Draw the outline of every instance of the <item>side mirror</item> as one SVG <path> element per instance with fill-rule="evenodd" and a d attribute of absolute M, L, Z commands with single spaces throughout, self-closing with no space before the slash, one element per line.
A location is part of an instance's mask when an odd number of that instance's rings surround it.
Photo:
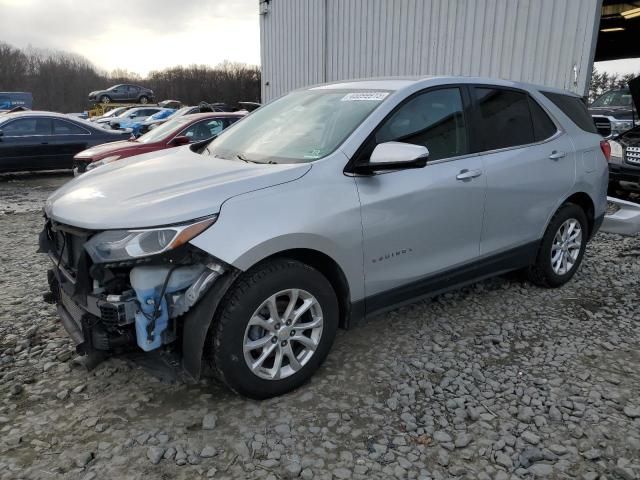
<path fill-rule="evenodd" d="M 185 136 L 178 136 L 174 138 L 173 138 L 170 143 L 173 146 L 178 146 L 185 145 L 191 143 L 191 139 L 189 137 Z"/>
<path fill-rule="evenodd" d="M 428 149 L 424 146 L 400 142 L 387 142 L 377 145 L 372 153 L 368 163 L 355 166 L 356 173 L 372 173 L 376 171 L 391 170 L 396 170 L 412 168 L 422 168 L 426 165 L 429 154 Z"/>

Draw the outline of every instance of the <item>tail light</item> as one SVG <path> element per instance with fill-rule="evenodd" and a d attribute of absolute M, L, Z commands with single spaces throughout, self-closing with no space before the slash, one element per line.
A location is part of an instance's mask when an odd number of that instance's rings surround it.
<path fill-rule="evenodd" d="M 610 161 L 611 155 L 611 146 L 607 140 L 601 140 L 600 143 L 600 147 L 608 163 Z"/>

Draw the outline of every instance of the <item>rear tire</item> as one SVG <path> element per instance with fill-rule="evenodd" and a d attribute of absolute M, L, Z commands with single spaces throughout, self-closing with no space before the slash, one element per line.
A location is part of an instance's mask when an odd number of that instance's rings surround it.
<path fill-rule="evenodd" d="M 569 281 L 577 271 L 584 255 L 588 237 L 588 222 L 584 211 L 578 206 L 570 202 L 560 207 L 549 224 L 539 247 L 535 262 L 528 270 L 528 277 L 531 282 L 539 286 L 550 288 L 560 287 Z"/>
<path fill-rule="evenodd" d="M 305 264 L 290 259 L 277 259 L 259 265 L 241 275 L 225 297 L 216 314 L 209 340 L 208 359 L 217 375 L 232 390 L 242 395 L 256 399 L 265 399 L 286 393 L 304 384 L 324 361 L 333 343 L 338 326 L 339 310 L 336 295 L 330 283 L 320 272 Z"/>

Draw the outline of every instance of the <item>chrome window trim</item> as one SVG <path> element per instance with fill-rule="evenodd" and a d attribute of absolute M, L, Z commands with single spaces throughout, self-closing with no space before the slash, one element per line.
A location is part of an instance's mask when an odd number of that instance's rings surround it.
<path fill-rule="evenodd" d="M 536 146 L 543 145 L 552 141 L 567 133 L 563 130 L 558 130 L 554 135 L 542 141 L 511 147 L 507 147 L 488 151 L 476 152 L 458 156 L 440 159 L 432 161 L 427 160 L 427 164 L 422 168 L 427 169 L 432 165 L 437 165 L 450 162 L 487 155 Z M 367 177 L 379 175 L 383 175 L 408 170 L 400 168 L 398 170 L 382 171 L 369 174 L 361 174 L 350 172 L 344 172 L 345 176 L 358 177 Z"/>
<path fill-rule="evenodd" d="M 55 134 L 53 130 L 53 123 L 52 126 L 52 132 L 46 135 L 40 134 L 14 135 L 3 135 L 3 138 L 14 138 L 37 137 L 46 137 L 74 135 L 79 136 L 90 136 L 94 134 L 87 129 L 80 125 L 75 124 L 73 121 L 66 119 L 58 117 L 47 116 L 28 117 L 18 118 L 12 119 L 3 124 L 0 124 L 0 131 L 4 127 L 14 122 L 31 118 L 39 119 L 60 120 L 71 124 L 77 126 L 82 129 L 88 133 L 76 134 Z"/>
<path fill-rule="evenodd" d="M 541 108 L 550 118 L 556 127 L 556 132 L 551 136 L 545 139 L 531 143 L 500 148 L 499 149 L 485 150 L 431 161 L 427 160 L 427 164 L 422 168 L 427 168 L 431 165 L 436 165 L 485 155 L 489 155 L 499 153 L 520 149 L 543 145 L 549 143 L 566 134 L 566 131 L 562 125 L 548 109 L 548 108 L 535 98 L 530 91 L 517 88 L 507 87 L 503 87 L 491 84 L 474 84 L 467 84 L 470 89 L 474 87 L 497 88 L 501 88 L 505 90 L 517 91 L 525 94 Z M 382 171 L 366 175 L 349 172 L 344 172 L 346 176 L 360 177 L 364 176 L 381 175 L 405 170 L 407 169 L 397 169 L 399 170 Z M 450 85 L 441 85 L 435 88 L 419 91 L 422 93 L 440 88 L 460 88 L 460 84 L 454 84 Z M 474 127 L 467 126 L 469 129 Z"/>
<path fill-rule="evenodd" d="M 91 135 L 91 132 L 82 126 L 78 125 L 71 121 L 70 120 L 53 117 L 48 117 L 46 118 L 51 118 L 53 121 L 57 120 L 68 123 L 77 127 L 85 131 L 87 133 L 76 133 L 60 134 L 56 134 L 55 131 L 55 127 L 52 123 L 52 132 L 51 136 L 84 136 Z"/>

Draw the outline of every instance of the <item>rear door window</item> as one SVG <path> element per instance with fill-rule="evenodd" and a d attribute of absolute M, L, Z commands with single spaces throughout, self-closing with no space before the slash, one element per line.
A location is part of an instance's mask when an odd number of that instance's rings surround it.
<path fill-rule="evenodd" d="M 54 135 L 80 135 L 87 134 L 90 133 L 81 127 L 74 124 L 74 123 L 63 120 L 57 119 L 53 119 L 53 131 Z"/>
<path fill-rule="evenodd" d="M 591 133 L 598 133 L 594 121 L 588 111 L 585 103 L 580 97 L 552 92 L 544 92 L 543 90 L 542 94 L 552 102 L 580 128 L 585 131 Z"/>
<path fill-rule="evenodd" d="M 535 142 L 534 130 L 531 113 L 530 114 L 528 96 L 526 92 L 504 89 L 496 87 L 474 87 L 475 95 L 480 121 L 478 126 L 480 147 L 482 151 L 487 151 L 530 144 Z"/>

